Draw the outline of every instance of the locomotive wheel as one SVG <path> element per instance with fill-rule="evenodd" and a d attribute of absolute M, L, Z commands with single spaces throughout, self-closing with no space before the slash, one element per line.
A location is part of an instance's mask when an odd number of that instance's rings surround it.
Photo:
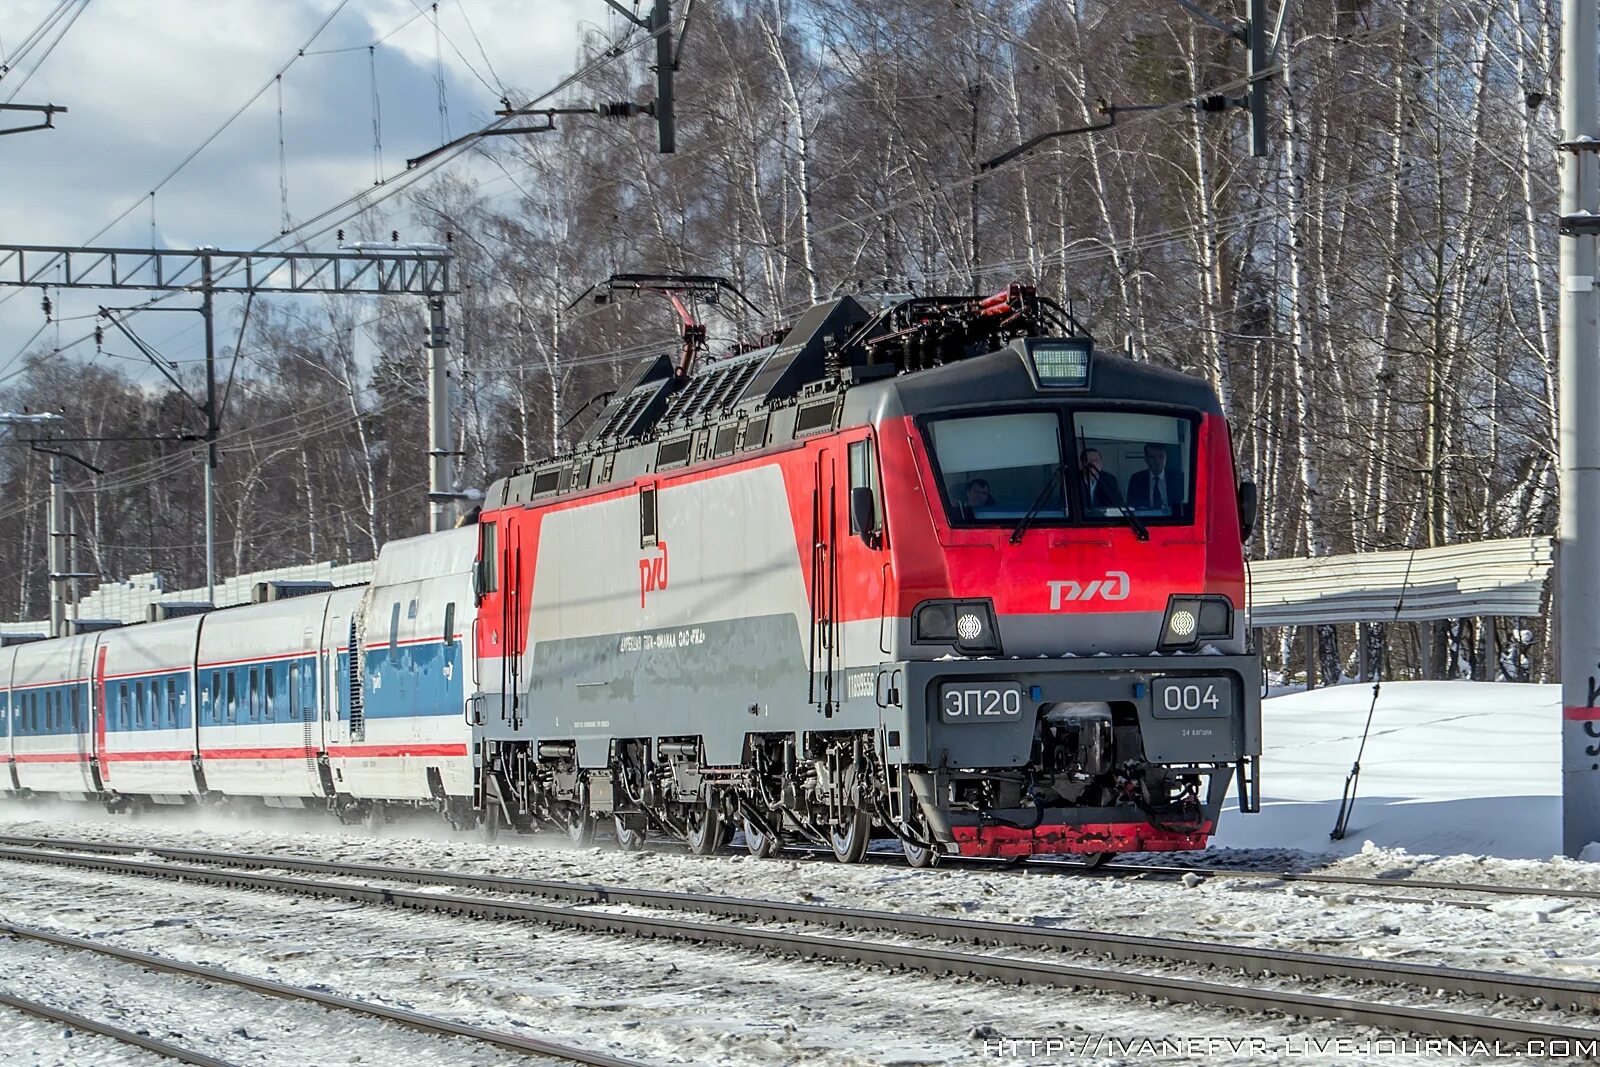
<path fill-rule="evenodd" d="M 571 843 L 579 847 L 586 847 L 592 845 L 596 830 L 596 820 L 582 807 L 571 806 L 561 815 L 561 825 Z"/>
<path fill-rule="evenodd" d="M 646 841 L 646 831 L 642 829 L 630 829 L 626 825 L 622 816 L 614 816 L 614 828 L 617 844 L 622 851 L 629 852 L 639 851 L 643 849 Z"/>
<path fill-rule="evenodd" d="M 502 820 L 502 813 L 498 804 L 487 804 L 482 814 L 479 831 L 483 839 L 487 841 L 494 841 L 499 837 Z"/>
<path fill-rule="evenodd" d="M 686 838 L 691 853 L 698 855 L 712 855 L 726 843 L 728 835 L 722 813 L 719 809 L 698 803 L 688 814 L 688 832 Z"/>
<path fill-rule="evenodd" d="M 870 845 L 872 824 L 871 814 L 859 808 L 847 813 L 842 825 L 830 829 L 829 837 L 836 858 L 842 863 L 858 863 L 864 858 Z"/>
<path fill-rule="evenodd" d="M 741 825 L 749 853 L 756 858 L 764 859 L 776 856 L 782 847 L 780 837 L 775 833 L 768 833 L 759 828 L 751 820 L 745 819 Z"/>
<path fill-rule="evenodd" d="M 914 868 L 931 868 L 937 864 L 940 854 L 934 847 L 915 845 L 911 841 L 902 839 L 903 851 L 908 864 Z"/>
<path fill-rule="evenodd" d="M 937 864 L 942 853 L 936 845 L 923 846 L 917 845 L 902 837 L 901 841 L 904 854 L 909 866 L 920 869 L 931 868 Z M 920 805 L 913 802 L 905 824 L 907 829 L 923 840 L 932 840 L 933 834 L 921 812 Z"/>
<path fill-rule="evenodd" d="M 1118 854 L 1114 852 L 1101 852 L 1083 855 L 1082 862 L 1084 867 L 1092 869 L 1103 866 L 1115 859 Z"/>

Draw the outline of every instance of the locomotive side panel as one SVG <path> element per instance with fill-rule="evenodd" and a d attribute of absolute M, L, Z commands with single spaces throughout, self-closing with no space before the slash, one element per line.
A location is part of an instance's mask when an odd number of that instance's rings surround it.
<path fill-rule="evenodd" d="M 809 603 L 792 497 L 801 496 L 809 528 L 811 499 L 801 483 L 810 463 L 799 449 L 783 458 L 697 478 L 659 476 L 604 500 L 534 512 L 524 546 L 533 545 L 532 613 L 525 670 L 527 720 L 538 738 L 576 738 L 584 765 L 604 766 L 612 737 L 704 737 L 709 765 L 739 764 L 745 733 L 796 729 L 819 718 L 807 698 Z"/>

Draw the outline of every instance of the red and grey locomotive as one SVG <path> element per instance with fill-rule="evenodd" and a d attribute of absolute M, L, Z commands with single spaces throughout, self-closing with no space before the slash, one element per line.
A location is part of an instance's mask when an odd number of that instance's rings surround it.
<path fill-rule="evenodd" d="M 784 839 L 826 843 L 844 861 L 861 859 L 873 835 L 894 835 L 917 866 L 943 855 L 1010 856 L 1204 848 L 1235 778 L 1244 811 L 1256 807 L 1255 764 L 1260 752 L 1259 660 L 1246 649 L 1242 544 L 1254 515 L 1254 487 L 1237 482 L 1227 425 L 1214 392 L 1203 380 L 1100 352 L 1068 312 L 1022 286 L 986 298 L 918 296 L 871 307 L 847 296 L 813 307 L 770 343 L 691 371 L 689 360 L 646 359 L 631 372 L 574 451 L 524 468 L 491 486 L 481 515 L 476 570 L 476 694 L 469 699 L 479 804 L 491 819 L 521 827 L 554 821 L 582 841 L 607 819 L 626 848 L 660 832 L 710 852 L 739 827 L 751 852 L 771 855 Z"/>

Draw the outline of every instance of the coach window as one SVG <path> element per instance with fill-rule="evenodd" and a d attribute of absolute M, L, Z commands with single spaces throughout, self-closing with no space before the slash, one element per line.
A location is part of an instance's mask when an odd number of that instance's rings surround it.
<path fill-rule="evenodd" d="M 169 726 L 176 727 L 180 725 L 179 702 L 177 691 L 177 681 L 173 678 L 168 678 L 166 684 L 166 691 L 168 708 Z"/>
<path fill-rule="evenodd" d="M 875 536 L 881 533 L 883 525 L 883 511 L 880 488 L 877 476 L 872 438 L 850 443 L 848 451 L 851 494 L 853 499 L 857 489 L 864 488 L 870 491 L 873 502 L 873 519 L 871 528 L 863 531 L 857 523 L 854 506 L 851 507 L 851 533 L 859 535 L 864 533 Z"/>
<path fill-rule="evenodd" d="M 392 607 L 390 620 L 389 649 L 392 655 L 396 650 L 398 645 L 398 639 L 401 617 L 401 606 L 397 601 Z"/>
<path fill-rule="evenodd" d="M 230 669 L 225 673 L 225 695 L 224 704 L 226 721 L 230 723 L 238 722 L 238 692 L 237 671 Z"/>
<path fill-rule="evenodd" d="M 443 628 L 443 641 L 447 648 L 455 645 L 456 639 L 454 631 L 455 627 L 455 610 L 456 606 L 454 602 L 448 602 L 445 609 Z"/>
<path fill-rule="evenodd" d="M 656 545 L 658 537 L 656 489 L 652 487 L 640 490 L 640 544 L 642 548 Z"/>
<path fill-rule="evenodd" d="M 276 678 L 278 665 L 269 665 L 266 669 L 264 682 L 265 688 L 265 717 L 268 722 L 276 722 Z"/>
<path fill-rule="evenodd" d="M 249 708 L 250 720 L 254 722 L 260 721 L 262 712 L 261 669 L 257 667 L 250 667 L 248 676 L 249 684 Z"/>
<path fill-rule="evenodd" d="M 76 731 L 84 726 L 81 706 L 82 696 L 78 687 L 74 685 L 69 692 L 71 715 L 71 725 Z"/>
<path fill-rule="evenodd" d="M 213 726 L 224 721 L 225 709 L 223 694 L 223 679 L 219 672 L 213 671 L 210 678 L 209 723 Z"/>
<path fill-rule="evenodd" d="M 133 729 L 135 710 L 130 695 L 130 690 L 128 684 L 124 682 L 119 684 L 119 704 L 121 721 L 125 729 Z"/>

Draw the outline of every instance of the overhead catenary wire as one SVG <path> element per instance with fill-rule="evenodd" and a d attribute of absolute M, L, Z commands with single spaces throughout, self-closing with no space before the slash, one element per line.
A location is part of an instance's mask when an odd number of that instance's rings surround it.
<path fill-rule="evenodd" d="M 290 58 L 285 62 L 239 106 L 145 192 L 80 244 L 90 245 L 124 220 L 148 199 L 152 199 L 167 184 L 186 168 L 253 105 L 263 95 L 277 83 L 277 79 L 305 55 L 308 48 L 348 4 L 351 0 L 338 0 Z M 0 304 L 9 299 L 15 293 L 0 297 Z"/>
<path fill-rule="evenodd" d="M 280 73 L 276 78 L 277 86 L 277 140 L 279 161 L 280 209 L 281 218 L 280 233 L 287 232 L 292 225 L 289 208 L 289 198 L 288 175 L 284 120 L 283 93 L 283 77 Z"/>
<path fill-rule="evenodd" d="M 367 48 L 368 56 L 373 141 L 374 185 L 380 185 L 383 179 L 381 100 L 378 87 L 376 61 L 376 45 L 372 45 Z"/>
<path fill-rule="evenodd" d="M 13 101 L 27 83 L 39 70 L 89 4 L 90 0 L 74 0 L 77 5 L 65 19 L 56 35 L 44 48 L 27 72 L 17 79 L 6 98 L 6 102 Z M 60 14 L 55 17 L 60 21 Z"/>

